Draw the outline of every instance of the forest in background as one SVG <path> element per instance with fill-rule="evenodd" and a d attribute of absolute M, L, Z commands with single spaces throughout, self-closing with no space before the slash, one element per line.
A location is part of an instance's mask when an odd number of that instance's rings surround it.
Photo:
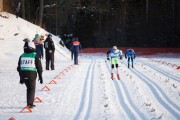
<path fill-rule="evenodd" d="M 63 38 L 63 34 L 72 34 L 80 39 L 83 48 L 102 48 L 111 47 L 114 45 L 121 47 L 180 47 L 180 0 L 12 0 L 3 0 L 4 10 L 9 12 L 13 14 L 18 3 L 18 2 L 22 2 L 21 11 L 21 17 L 35 24 L 39 25 L 46 29 L 48 31 Z M 40 15 L 41 8 L 43 8 L 43 12 L 42 16 Z M 39 20 L 40 16 L 41 16 L 42 21 Z"/>

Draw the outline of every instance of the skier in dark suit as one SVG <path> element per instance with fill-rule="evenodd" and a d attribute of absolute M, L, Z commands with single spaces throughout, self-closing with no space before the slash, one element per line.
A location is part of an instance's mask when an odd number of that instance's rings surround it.
<path fill-rule="evenodd" d="M 133 67 L 134 61 L 132 60 L 136 58 L 136 56 L 135 51 L 132 49 L 127 49 L 125 53 L 125 58 L 128 59 L 128 69 L 130 66 L 130 61 L 131 59 L 132 67 L 133 69 L 134 65 Z"/>

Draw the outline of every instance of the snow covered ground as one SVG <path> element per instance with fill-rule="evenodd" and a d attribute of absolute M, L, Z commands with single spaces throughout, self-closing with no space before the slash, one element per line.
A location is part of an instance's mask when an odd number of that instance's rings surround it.
<path fill-rule="evenodd" d="M 151 62 L 151 59 L 161 60 L 176 64 L 180 67 L 180 56 L 175 58 L 161 58 L 154 56 L 150 58 L 138 57 L 135 61 L 135 68 L 128 69 L 126 59 L 123 59 L 120 63 L 119 71 L 121 76 L 120 82 L 116 79 L 112 81 L 110 77 L 110 66 L 109 61 L 106 61 L 106 56 L 102 54 L 81 54 L 79 59 L 81 59 L 79 65 L 73 65 L 73 61 L 70 60 L 70 52 L 65 48 L 61 47 L 58 43 L 60 39 L 54 36 L 53 37 L 56 46 L 55 59 L 55 71 L 43 71 L 44 84 L 40 84 L 37 80 L 36 93 L 36 97 L 40 98 L 42 102 L 36 102 L 36 108 L 32 109 L 31 114 L 26 108 L 21 114 L 20 112 L 26 105 L 26 86 L 19 84 L 19 77 L 16 69 L 19 56 L 23 53 L 23 38 L 28 37 L 32 40 L 36 33 L 42 34 L 46 34 L 46 31 L 21 19 L 16 19 L 15 16 L 6 13 L 2 13 L 10 18 L 8 19 L 0 17 L 0 38 L 4 38 L 0 42 L 0 116 L 0 120 L 7 120 L 12 117 L 18 120 L 77 120 L 141 120 L 152 120 L 156 119 L 167 120 L 180 120 L 180 71 L 173 67 L 155 62 Z M 46 86 L 51 90 L 49 91 L 45 91 L 46 89 L 41 90 Z M 44 69 L 45 61 L 43 58 L 42 63 Z M 49 84 L 50 81 L 58 83 L 56 84 Z M 13 35 L 17 33 L 19 35 Z"/>

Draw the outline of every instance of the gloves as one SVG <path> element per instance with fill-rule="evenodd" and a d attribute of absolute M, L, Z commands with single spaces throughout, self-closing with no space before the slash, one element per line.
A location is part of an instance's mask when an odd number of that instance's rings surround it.
<path fill-rule="evenodd" d="M 24 81 L 20 80 L 19 84 L 20 82 L 20 84 L 24 84 Z"/>
<path fill-rule="evenodd" d="M 41 85 L 43 82 L 42 76 L 39 76 L 38 82 L 39 80 Z"/>
<path fill-rule="evenodd" d="M 107 60 L 110 60 L 108 57 Z"/>
<path fill-rule="evenodd" d="M 21 78 L 19 83 L 21 84 L 24 84 L 24 82 Z"/>
<path fill-rule="evenodd" d="M 122 60 L 122 56 L 120 56 L 121 61 Z"/>

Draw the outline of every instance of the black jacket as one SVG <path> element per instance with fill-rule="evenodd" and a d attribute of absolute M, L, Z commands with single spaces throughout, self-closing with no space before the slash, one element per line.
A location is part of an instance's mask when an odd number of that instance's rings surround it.
<path fill-rule="evenodd" d="M 37 54 L 35 57 L 35 66 L 37 70 L 38 71 L 22 71 L 20 70 L 21 60 L 21 55 L 18 62 L 17 72 L 18 71 L 20 76 L 20 80 L 23 81 L 26 79 L 33 80 L 35 80 L 37 76 L 37 74 L 38 72 L 38 76 L 41 77 L 42 77 L 42 71 L 43 73 L 41 61 L 39 56 Z M 24 52 L 27 53 L 35 52 L 35 49 L 33 49 L 27 48 L 29 49 Z"/>
<path fill-rule="evenodd" d="M 44 47 L 46 51 L 50 51 L 51 50 L 54 54 L 55 50 L 55 46 L 53 40 L 52 41 L 51 37 L 49 37 L 45 40 L 44 45 Z"/>

